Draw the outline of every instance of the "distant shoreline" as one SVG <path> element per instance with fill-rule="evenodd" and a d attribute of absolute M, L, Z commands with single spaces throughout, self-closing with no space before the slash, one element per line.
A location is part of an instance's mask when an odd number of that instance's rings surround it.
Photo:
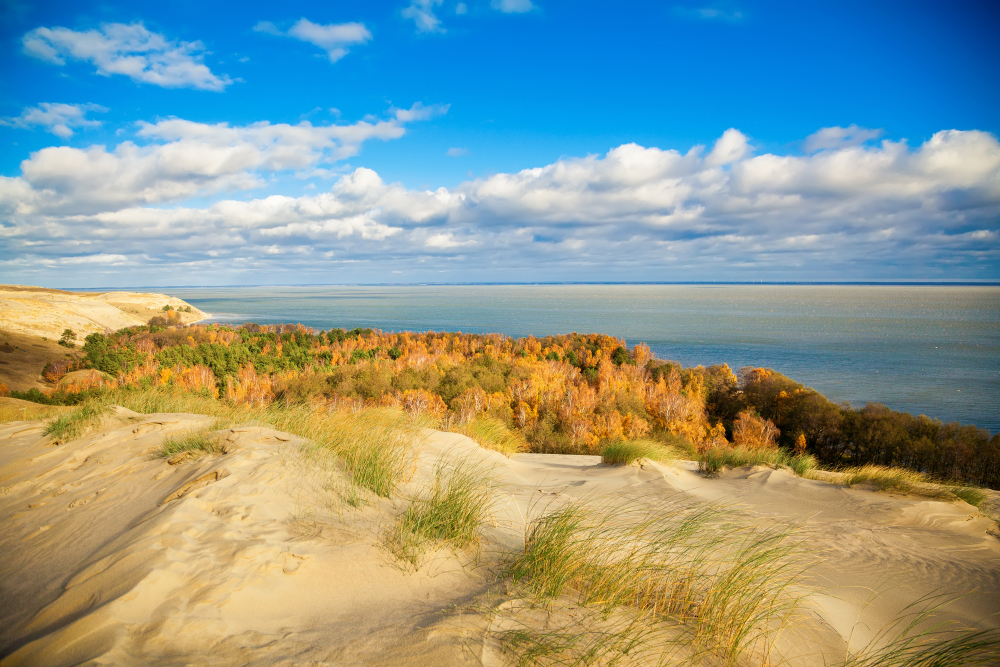
<path fill-rule="evenodd" d="M 183 289 L 207 289 L 297 287 L 377 287 L 462 286 L 613 286 L 643 285 L 686 286 L 861 286 L 958 287 L 1000 287 L 1000 281 L 859 281 L 837 282 L 815 281 L 621 281 L 596 282 L 590 281 L 535 281 L 531 282 L 423 282 L 401 283 L 386 282 L 378 283 L 321 283 L 265 284 L 191 285 L 161 285 L 114 287 L 56 287 L 50 288 L 86 292 Z"/>

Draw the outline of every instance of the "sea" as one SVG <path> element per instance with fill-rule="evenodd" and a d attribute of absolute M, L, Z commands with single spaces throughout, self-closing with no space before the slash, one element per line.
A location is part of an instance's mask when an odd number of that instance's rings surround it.
<path fill-rule="evenodd" d="M 515 337 L 576 333 L 603 333 L 623 338 L 628 345 L 647 342 L 657 357 L 690 366 L 728 363 L 734 370 L 744 366 L 766 366 L 819 391 L 833 401 L 858 407 L 874 401 L 898 410 L 1000 431 L 1000 286 L 835 285 L 649 285 L 561 284 L 557 285 L 412 285 L 390 286 L 195 287 L 159 288 L 213 315 L 207 322 L 231 323 L 298 323 L 318 329 L 366 327 L 389 331 L 453 331 L 506 334 Z"/>

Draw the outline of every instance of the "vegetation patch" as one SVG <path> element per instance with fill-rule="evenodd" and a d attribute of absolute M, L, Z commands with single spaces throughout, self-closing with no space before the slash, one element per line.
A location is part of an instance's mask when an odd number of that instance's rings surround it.
<path fill-rule="evenodd" d="M 61 444 L 79 438 L 92 428 L 97 425 L 108 411 L 108 406 L 99 404 L 87 404 L 69 413 L 58 416 L 51 420 L 44 429 L 45 434 L 52 437 L 54 444 Z"/>
<path fill-rule="evenodd" d="M 790 623 L 802 595 L 794 590 L 801 564 L 789 529 L 777 526 L 759 527 L 734 521 L 719 507 L 688 503 L 665 503 L 650 509 L 617 506 L 600 509 L 577 502 L 546 514 L 529 523 L 523 553 L 512 556 L 503 570 L 528 605 L 581 609 L 564 628 L 550 626 L 542 632 L 524 623 L 500 634 L 501 642 L 516 649 L 522 664 L 603 664 L 611 664 L 657 636 L 655 651 L 669 663 L 671 656 L 691 653 L 732 665 L 748 661 L 766 664 L 772 651 L 773 631 Z M 620 622 L 603 625 L 618 615 Z"/>
<path fill-rule="evenodd" d="M 417 568 L 421 554 L 429 547 L 447 544 L 456 549 L 466 549 L 478 542 L 481 525 L 488 520 L 491 500 L 491 489 L 494 484 L 493 475 L 488 468 L 466 461 L 452 464 L 441 462 L 436 467 L 433 485 L 427 493 L 412 500 L 408 507 L 385 537 L 385 544 L 398 560 Z"/>
<path fill-rule="evenodd" d="M 643 459 L 666 463 L 676 458 L 675 452 L 658 442 L 646 439 L 636 439 L 638 440 L 618 441 L 607 444 L 601 451 L 602 463 L 610 465 L 628 465 Z"/>
<path fill-rule="evenodd" d="M 471 438 L 484 448 L 496 451 L 508 457 L 522 451 L 527 451 L 528 446 L 523 435 L 511 429 L 501 420 L 489 417 L 479 417 L 465 424 L 453 428 L 455 432 L 461 433 Z"/>
<path fill-rule="evenodd" d="M 726 468 L 734 468 L 748 466 L 765 465 L 773 467 L 786 466 L 799 476 L 806 476 L 818 466 L 814 457 L 804 454 L 790 454 L 780 449 L 755 449 L 744 447 L 713 447 L 703 452 L 699 459 L 699 470 L 711 474 L 715 474 Z"/>
<path fill-rule="evenodd" d="M 210 431 L 200 431 L 177 436 L 168 437 L 157 454 L 162 458 L 169 458 L 181 453 L 187 452 L 197 456 L 209 454 L 220 454 L 224 452 L 223 447 L 217 436 L 213 437 Z"/>

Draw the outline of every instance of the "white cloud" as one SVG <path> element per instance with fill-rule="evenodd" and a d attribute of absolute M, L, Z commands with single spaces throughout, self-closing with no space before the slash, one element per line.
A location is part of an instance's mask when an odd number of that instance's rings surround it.
<path fill-rule="evenodd" d="M 491 0 L 491 7 L 503 13 L 523 13 L 531 11 L 535 8 L 531 0 Z"/>
<path fill-rule="evenodd" d="M 803 146 L 808 153 L 828 149 L 836 149 L 863 144 L 868 141 L 879 138 L 883 134 L 883 130 L 862 128 L 854 124 L 847 127 L 832 127 L 824 128 L 806 138 Z"/>
<path fill-rule="evenodd" d="M 451 147 L 446 151 L 446 155 L 450 157 L 460 157 L 468 154 L 468 149 L 461 147 Z"/>
<path fill-rule="evenodd" d="M 99 30 L 77 31 L 62 27 L 49 28 L 39 27 L 25 34 L 22 39 L 23 51 L 27 54 L 55 65 L 64 65 L 67 59 L 87 61 L 96 66 L 98 75 L 122 74 L 137 81 L 169 88 L 186 87 L 220 92 L 233 82 L 226 75 L 217 76 L 203 63 L 204 47 L 200 42 L 178 42 L 169 40 L 161 34 L 150 32 L 141 23 L 125 24 L 103 24 Z"/>
<path fill-rule="evenodd" d="M 381 280 L 389 267 L 421 280 L 442 269 L 460 270 L 465 280 L 586 279 L 738 279 L 747 268 L 780 279 L 997 277 L 1000 259 L 1000 142 L 987 132 L 944 130 L 917 147 L 892 142 L 824 150 L 813 155 L 750 154 L 744 134 L 728 129 L 707 156 L 701 146 L 683 152 L 626 144 L 601 155 L 562 159 L 545 166 L 468 181 L 453 188 L 414 190 L 383 181 L 375 171 L 361 167 L 339 177 L 327 192 L 297 197 L 274 195 L 243 201 L 229 199 L 199 206 L 150 207 L 133 196 L 114 208 L 89 208 L 87 197 L 116 180 L 139 179 L 122 187 L 133 194 L 146 185 L 157 195 L 218 179 L 256 178 L 250 165 L 292 169 L 303 151 L 315 150 L 309 139 L 300 144 L 283 134 L 293 130 L 310 137 L 308 128 L 267 125 L 232 128 L 174 122 L 147 126 L 151 136 L 196 142 L 204 152 L 146 155 L 138 147 L 92 148 L 91 164 L 72 164 L 73 152 L 53 155 L 46 182 L 32 169 L 41 168 L 41 153 L 26 162 L 20 178 L 0 178 L 0 256 L 17 258 L 1 266 L 11 280 L 29 267 L 69 257 L 119 255 L 129 258 L 131 272 L 145 266 L 152 274 L 182 262 L 216 272 L 239 271 L 327 276 L 332 267 L 354 267 L 342 279 Z M 88 170 L 94 178 L 74 189 L 61 186 L 51 174 L 60 164 L 69 176 Z"/>
<path fill-rule="evenodd" d="M 730 128 L 719 138 L 706 160 L 706 164 L 713 166 L 727 165 L 742 159 L 752 151 L 746 136 L 734 128 Z"/>
<path fill-rule="evenodd" d="M 30 185 L 32 194 L 20 200 L 20 204 L 61 211 L 114 209 L 141 203 L 153 204 L 229 190 L 245 190 L 265 185 L 257 171 L 277 172 L 307 169 L 321 163 L 339 161 L 356 155 L 365 141 L 395 139 L 404 135 L 406 123 L 422 120 L 447 111 L 447 105 L 425 105 L 418 103 L 409 109 L 394 109 L 390 118 L 376 121 L 361 121 L 347 125 L 313 125 L 305 120 L 297 125 L 261 123 L 234 127 L 224 123 L 211 125 L 179 119 L 139 124 L 138 136 L 154 142 L 143 147 L 127 140 L 111 150 L 99 145 L 87 148 L 51 147 L 40 150 L 22 163 L 22 181 Z"/>
<path fill-rule="evenodd" d="M 443 0 L 412 0 L 410 5 L 402 10 L 401 14 L 404 19 L 413 19 L 418 33 L 444 33 L 445 29 L 441 26 L 441 21 L 434 12 L 434 8 L 441 5 Z"/>
<path fill-rule="evenodd" d="M 330 62 L 335 63 L 349 53 L 348 47 L 358 44 L 362 44 L 372 39 L 372 34 L 363 23 L 353 22 L 338 24 L 320 24 L 314 23 L 303 17 L 298 20 L 287 32 L 280 31 L 274 23 L 267 21 L 262 21 L 253 27 L 255 31 L 281 36 L 291 37 L 314 45 L 326 51 Z"/>
<path fill-rule="evenodd" d="M 58 136 L 65 139 L 73 136 L 73 128 L 94 128 L 100 126 L 100 121 L 86 119 L 87 111 L 108 112 L 106 108 L 96 104 L 85 104 L 41 103 L 36 107 L 28 107 L 23 110 L 20 116 L 0 119 L 0 125 L 4 125 L 29 129 L 35 127 L 41 127 Z"/>

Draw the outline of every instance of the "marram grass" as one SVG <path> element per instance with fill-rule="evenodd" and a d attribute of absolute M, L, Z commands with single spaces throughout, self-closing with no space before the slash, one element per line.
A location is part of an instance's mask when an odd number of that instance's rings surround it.
<path fill-rule="evenodd" d="M 618 441 L 605 445 L 601 451 L 602 463 L 610 465 L 628 465 L 640 460 L 645 459 L 664 463 L 675 459 L 676 455 L 674 451 L 658 442 L 646 439 Z"/>
<path fill-rule="evenodd" d="M 518 646 L 517 652 L 550 654 L 571 636 L 587 636 L 582 653 L 571 647 L 555 661 L 559 664 L 589 664 L 590 660 L 614 661 L 637 637 L 658 627 L 672 627 L 672 634 L 660 636 L 664 644 L 656 649 L 664 653 L 699 653 L 731 666 L 749 660 L 764 663 L 773 651 L 772 629 L 789 624 L 802 596 L 795 592 L 801 565 L 789 528 L 772 525 L 763 527 L 732 521 L 720 507 L 681 502 L 663 503 L 649 510 L 619 505 L 596 508 L 577 501 L 529 522 L 523 553 L 512 556 L 503 572 L 531 603 L 550 607 L 557 604 L 598 611 L 594 619 L 606 619 L 623 612 L 622 619 L 641 617 L 645 622 L 626 625 L 608 635 L 594 626 L 569 632 L 553 645 L 549 631 L 536 635 L 540 643 L 534 646 L 530 629 L 517 627 L 515 635 L 499 637 L 501 641 Z M 544 660 L 524 664 L 549 664 Z"/>
<path fill-rule="evenodd" d="M 223 452 L 223 448 L 217 436 L 213 436 L 210 431 L 205 430 L 169 437 L 165 440 L 158 453 L 161 458 L 168 458 L 184 452 L 189 452 L 196 455 L 211 454 L 219 454 Z"/>
<path fill-rule="evenodd" d="M 522 451 L 527 451 L 528 447 L 523 435 L 519 432 L 513 431 L 501 421 L 490 417 L 481 416 L 453 429 L 456 432 L 466 435 L 485 448 L 501 453 L 508 457 Z"/>
<path fill-rule="evenodd" d="M 389 497 L 412 469 L 414 452 L 420 437 L 420 424 L 413 421 L 401 410 L 393 408 L 369 408 L 354 412 L 334 410 L 299 404 L 286 405 L 279 403 L 261 406 L 234 405 L 203 395 L 167 388 L 144 390 L 119 389 L 108 392 L 81 408 L 119 405 L 140 413 L 192 413 L 218 417 L 221 429 L 227 424 L 254 424 L 297 435 L 310 441 L 305 454 L 318 456 L 333 455 L 340 461 L 356 485 L 383 497 Z"/>
<path fill-rule="evenodd" d="M 725 468 L 733 468 L 747 466 L 766 465 L 774 467 L 787 466 L 798 476 L 808 476 L 809 472 L 817 467 L 816 459 L 810 455 L 793 455 L 783 450 L 777 449 L 752 449 L 744 447 L 713 447 L 702 453 L 699 459 L 699 470 L 712 474 L 716 473 Z"/>
<path fill-rule="evenodd" d="M 494 485 L 493 473 L 489 468 L 466 460 L 455 462 L 440 461 L 435 468 L 434 482 L 427 492 L 412 499 L 406 510 L 385 536 L 385 545 L 399 560 L 417 568 L 421 554 L 429 548 L 444 545 L 457 549 L 467 549 L 478 542 L 480 527 L 490 518 L 491 490 Z"/>
<path fill-rule="evenodd" d="M 104 404 L 96 404 L 87 403 L 71 412 L 58 415 L 46 425 L 44 433 L 52 437 L 54 443 L 64 443 L 82 436 L 90 429 L 100 422 L 103 417 L 108 411 L 108 406 Z"/>

